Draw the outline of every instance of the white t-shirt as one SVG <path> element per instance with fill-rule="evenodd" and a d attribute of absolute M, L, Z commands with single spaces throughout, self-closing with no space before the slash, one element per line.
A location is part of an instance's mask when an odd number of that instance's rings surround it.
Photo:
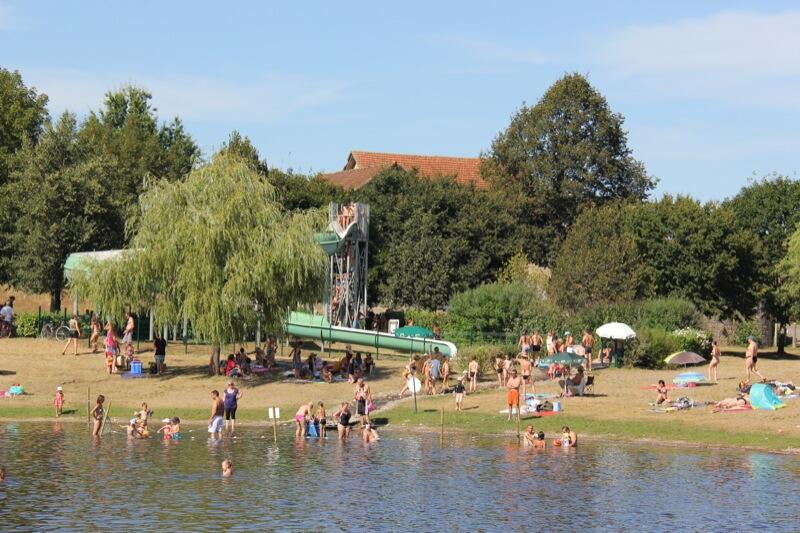
<path fill-rule="evenodd" d="M 4 305 L 0 311 L 0 317 L 7 322 L 12 322 L 14 315 L 14 311 L 12 307 L 8 305 Z"/>

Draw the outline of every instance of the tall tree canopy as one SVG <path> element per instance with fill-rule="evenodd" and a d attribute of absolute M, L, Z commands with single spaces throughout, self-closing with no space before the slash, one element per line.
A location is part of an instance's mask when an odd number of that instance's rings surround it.
<path fill-rule="evenodd" d="M 44 125 L 48 118 L 47 103 L 49 98 L 44 94 L 38 94 L 35 88 L 30 88 L 26 86 L 19 72 L 0 68 L 0 186 L 7 181 L 12 167 L 12 159 L 16 151 L 20 149 L 26 141 L 35 144 L 43 130 Z"/>
<path fill-rule="evenodd" d="M 301 304 L 311 304 L 320 300 L 325 282 L 326 256 L 312 236 L 325 220 L 319 211 L 289 212 L 284 209 L 274 187 L 258 172 L 239 157 L 219 153 L 210 163 L 192 171 L 185 181 L 173 182 L 162 180 L 141 195 L 142 210 L 141 221 L 128 253 L 119 259 L 95 264 L 74 282 L 80 293 L 91 299 L 102 312 L 120 316 L 129 305 L 139 309 L 153 308 L 156 324 L 177 324 L 185 317 L 191 321 L 194 331 L 207 341 L 217 345 L 242 339 L 247 332 L 252 333 L 258 320 L 269 332 L 282 329 L 289 309 Z"/>
<path fill-rule="evenodd" d="M 702 312 L 730 317 L 738 312 L 749 316 L 753 308 L 752 287 L 756 272 L 752 254 L 758 253 L 758 244 L 749 231 L 737 228 L 733 212 L 726 207 L 711 203 L 704 205 L 688 197 L 672 197 L 667 195 L 661 201 L 621 205 L 613 204 L 584 211 L 571 229 L 557 259 L 553 274 L 551 290 L 561 304 L 573 309 L 600 302 L 671 296 L 678 296 L 691 300 Z"/>
<path fill-rule="evenodd" d="M 627 135 L 623 128 L 623 116 L 611 111 L 605 98 L 591 86 L 584 76 L 576 73 L 566 75 L 553 84 L 534 107 L 523 106 L 513 117 L 507 129 L 496 137 L 481 170 L 494 185 L 518 197 L 520 221 L 528 231 L 525 250 L 529 258 L 540 264 L 548 264 L 555 259 L 559 246 L 581 209 L 618 199 L 643 200 L 656 183 L 647 174 L 642 163 L 633 158 L 627 143 Z"/>
<path fill-rule="evenodd" d="M 601 207 L 595 207 L 584 210 L 571 227 L 556 259 L 549 289 L 549 296 L 567 309 L 574 310 L 604 302 L 629 302 L 637 296 L 641 277 L 641 264 L 633 235 L 626 230 L 624 207 L 618 204 L 608 204 Z"/>
<path fill-rule="evenodd" d="M 78 126 L 74 114 L 65 112 L 55 125 L 47 124 L 38 144 L 27 143 L 20 153 L 20 169 L 12 174 L 12 181 L 2 189 L 2 210 L 12 213 L 8 234 L 11 253 L 7 255 L 5 264 L 16 287 L 35 293 L 47 293 L 51 295 L 51 309 L 60 310 L 60 295 L 64 286 L 63 267 L 66 258 L 71 252 L 97 248 L 101 249 L 114 246 L 113 227 L 121 225 L 120 214 L 102 181 L 112 170 L 108 161 L 101 158 L 84 158 L 78 143 Z"/>
<path fill-rule="evenodd" d="M 519 247 L 513 218 L 508 213 L 504 196 L 492 191 L 483 191 L 460 185 L 451 179 L 421 179 L 415 174 L 395 167 L 384 171 L 355 193 L 358 200 L 370 204 L 370 274 L 371 299 L 392 305 L 425 307 L 430 309 L 445 308 L 452 294 L 494 279 L 498 270 Z"/>
<path fill-rule="evenodd" d="M 752 255 L 759 272 L 754 281 L 754 291 L 761 308 L 767 315 L 781 324 L 785 324 L 790 319 L 791 311 L 790 299 L 782 292 L 784 287 L 779 262 L 786 256 L 788 239 L 793 235 L 800 220 L 800 182 L 780 175 L 775 175 L 754 182 L 744 188 L 733 198 L 726 203 L 735 213 L 738 226 L 754 233 Z"/>
<path fill-rule="evenodd" d="M 114 193 L 123 198 L 126 205 L 135 208 L 138 195 L 146 188 L 148 179 L 152 181 L 162 179 L 174 181 L 183 178 L 198 160 L 200 151 L 177 117 L 170 123 L 159 126 L 155 108 L 151 104 L 152 95 L 145 90 L 134 86 L 127 86 L 117 91 L 107 93 L 103 108 L 90 114 L 81 130 L 80 137 L 83 149 L 89 155 L 111 158 L 114 163 L 114 174 L 109 177 Z"/>

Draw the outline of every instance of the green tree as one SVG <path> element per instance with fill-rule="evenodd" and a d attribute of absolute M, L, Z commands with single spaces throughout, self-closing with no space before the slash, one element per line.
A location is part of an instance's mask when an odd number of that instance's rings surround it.
<path fill-rule="evenodd" d="M 82 150 L 88 155 L 113 160 L 113 173 L 106 178 L 132 229 L 136 227 L 138 198 L 149 182 L 162 179 L 175 180 L 183 178 L 198 160 L 200 151 L 177 117 L 170 123 L 159 127 L 155 108 L 151 106 L 152 95 L 146 90 L 133 86 L 128 86 L 116 91 L 107 93 L 103 106 L 99 111 L 90 113 L 80 132 Z M 117 232 L 118 247 L 124 243 L 124 227 L 118 227 Z"/>
<path fill-rule="evenodd" d="M 584 210 L 571 227 L 555 261 L 549 290 L 550 296 L 570 311 L 607 302 L 629 302 L 636 298 L 641 276 L 641 263 L 633 235 L 625 229 L 624 205 L 615 203 Z"/>
<path fill-rule="evenodd" d="M 105 313 L 120 316 L 129 305 L 136 309 L 153 309 L 156 324 L 178 324 L 184 317 L 189 319 L 195 332 L 216 346 L 217 356 L 220 344 L 241 340 L 254 331 L 258 320 L 266 331 L 280 331 L 291 307 L 318 302 L 324 287 L 327 258 L 312 236 L 325 220 L 319 211 L 289 212 L 284 209 L 274 187 L 241 158 L 219 153 L 210 163 L 193 170 L 185 180 L 176 182 L 160 181 L 143 193 L 141 221 L 127 253 L 122 258 L 92 265 L 86 273 L 75 280 L 75 286 Z"/>
<path fill-rule="evenodd" d="M 505 197 L 493 191 L 483 191 L 457 184 L 453 179 L 421 179 L 414 173 L 391 167 L 384 171 L 355 193 L 357 200 L 370 204 L 370 274 L 371 299 L 394 305 L 440 309 L 446 306 L 452 294 L 494 279 L 498 270 L 519 246 L 514 220 L 508 213 Z"/>
<path fill-rule="evenodd" d="M 787 251 L 784 257 L 776 266 L 776 278 L 782 282 L 782 289 L 778 294 L 783 311 L 783 316 L 787 321 L 792 318 L 800 316 L 800 226 L 799 226 L 787 241 Z"/>
<path fill-rule="evenodd" d="M 13 251 L 7 264 L 12 283 L 23 290 L 49 293 L 51 297 L 51 311 L 60 309 L 60 297 L 64 286 L 63 267 L 66 258 L 70 253 L 89 249 L 110 247 L 113 243 L 111 227 L 120 224 L 118 212 L 110 201 L 102 180 L 112 170 L 107 161 L 98 158 L 84 159 L 79 148 L 77 122 L 74 115 L 68 112 L 63 114 L 55 125 L 47 124 L 38 144 L 27 142 L 20 152 L 20 169 L 12 174 L 12 181 L 3 188 L 4 208 L 13 214 L 10 236 L 10 247 Z"/>
<path fill-rule="evenodd" d="M 236 129 L 230 133 L 228 140 L 223 145 L 218 152 L 220 154 L 232 155 L 240 158 L 246 162 L 259 172 L 266 175 L 268 171 L 267 161 L 262 159 L 257 149 L 252 142 L 247 136 L 242 136 Z"/>
<path fill-rule="evenodd" d="M 753 233 L 755 237 L 751 254 L 755 261 L 758 272 L 753 284 L 753 291 L 761 311 L 781 325 L 786 324 L 790 318 L 791 310 L 790 299 L 782 293 L 783 287 L 781 271 L 778 265 L 786 254 L 786 246 L 800 220 L 800 182 L 780 175 L 773 175 L 756 181 L 745 187 L 733 198 L 726 203 L 735 213 L 738 226 Z M 766 334 L 766 338 L 771 338 L 771 331 L 762 331 L 762 335 Z"/>
<path fill-rule="evenodd" d="M 507 129 L 496 136 L 482 169 L 485 176 L 497 187 L 518 198 L 520 222 L 527 231 L 525 253 L 536 263 L 548 265 L 554 261 L 561 243 L 581 210 L 617 199 L 643 200 L 655 184 L 655 180 L 646 174 L 643 164 L 633 158 L 627 144 L 627 134 L 623 128 L 623 116 L 611 111 L 605 98 L 580 74 L 574 73 L 564 76 L 551 86 L 534 107 L 523 105 L 513 117 Z"/>
<path fill-rule="evenodd" d="M 6 183 L 12 168 L 12 160 L 15 154 L 23 145 L 27 141 L 35 144 L 42 132 L 49 115 L 47 109 L 48 96 L 44 94 L 38 94 L 35 88 L 30 88 L 25 85 L 22 77 L 18 71 L 10 71 L 0 67 L 0 185 Z"/>
<path fill-rule="evenodd" d="M 703 204 L 689 197 L 665 195 L 661 201 L 628 206 L 626 210 L 628 231 L 634 236 L 641 265 L 641 273 L 637 295 L 643 298 L 662 296 L 681 296 L 690 300 L 704 313 L 730 317 L 737 313 L 748 315 L 753 311 L 752 285 L 756 274 L 753 253 L 759 246 L 749 231 L 738 228 L 734 213 L 727 207 L 712 203 Z"/>

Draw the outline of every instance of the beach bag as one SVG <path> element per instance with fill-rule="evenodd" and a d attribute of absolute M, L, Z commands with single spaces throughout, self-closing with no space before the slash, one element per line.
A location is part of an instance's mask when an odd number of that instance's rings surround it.
<path fill-rule="evenodd" d="M 373 403 L 371 402 L 370 401 L 367 405 L 367 414 L 368 414 L 372 412 L 376 409 Z"/>

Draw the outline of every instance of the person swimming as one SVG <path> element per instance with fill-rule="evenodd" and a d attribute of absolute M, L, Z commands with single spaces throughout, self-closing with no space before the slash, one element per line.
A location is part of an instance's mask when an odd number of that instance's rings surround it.
<path fill-rule="evenodd" d="M 231 460 L 226 459 L 221 462 L 222 474 L 222 478 L 228 478 L 232 477 L 233 473 L 233 465 Z"/>

